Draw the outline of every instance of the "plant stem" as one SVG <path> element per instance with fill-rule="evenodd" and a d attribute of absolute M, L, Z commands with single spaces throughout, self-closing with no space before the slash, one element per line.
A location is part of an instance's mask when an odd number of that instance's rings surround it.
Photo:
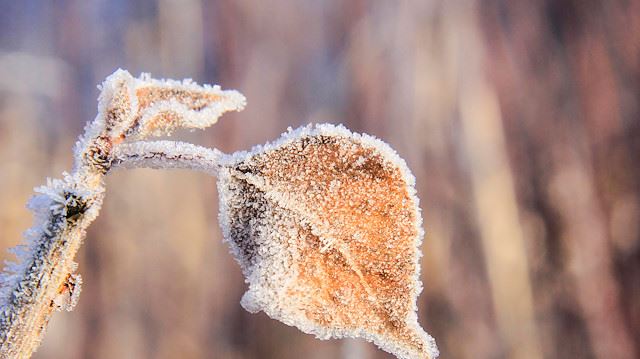
<path fill-rule="evenodd" d="M 77 266 L 73 259 L 86 235 L 86 229 L 98 214 L 104 195 L 103 178 L 104 174 L 83 167 L 63 180 L 57 180 L 45 187 L 45 193 L 35 197 L 31 204 L 32 209 L 36 214 L 35 224 L 27 235 L 27 244 L 28 250 L 18 254 L 19 263 L 13 264 L 9 277 L 5 273 L 3 293 L 4 301 L 0 314 L 0 358 L 28 358 L 38 346 L 51 316 L 54 310 L 72 310 L 80 291 L 80 277 L 74 273 Z"/>
<path fill-rule="evenodd" d="M 138 142 L 123 144 L 116 148 L 113 154 L 112 168 L 143 168 L 166 169 L 187 169 L 199 171 L 212 175 L 217 175 L 223 153 L 217 150 L 182 142 L 166 141 L 140 141 Z"/>
<path fill-rule="evenodd" d="M 77 268 L 74 258 L 86 234 L 86 229 L 97 216 L 104 197 L 104 176 L 114 167 L 186 168 L 216 175 L 223 154 L 219 151 L 185 143 L 166 141 L 148 142 L 140 141 L 147 137 L 168 134 L 179 128 L 204 128 L 215 123 L 224 112 L 241 110 L 245 104 L 244 96 L 235 91 L 223 91 L 217 86 L 199 86 L 191 81 L 155 80 L 144 74 L 139 78 L 134 78 L 125 70 L 117 70 L 102 83 L 97 116 L 88 126 L 75 148 L 75 165 L 72 174 L 65 174 L 63 179 L 49 180 L 46 185 L 36 189 L 40 194 L 31 199 L 30 206 L 35 215 L 34 226 L 26 233 L 26 243 L 14 251 L 17 255 L 17 263 L 9 263 L 0 277 L 0 358 L 29 358 L 38 346 L 54 310 L 71 310 L 76 303 L 80 290 L 81 277 L 74 273 Z"/>

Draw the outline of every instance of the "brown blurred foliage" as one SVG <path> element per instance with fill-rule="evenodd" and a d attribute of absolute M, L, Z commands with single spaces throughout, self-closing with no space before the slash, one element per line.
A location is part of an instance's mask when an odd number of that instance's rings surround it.
<path fill-rule="evenodd" d="M 0 247 L 15 246 L 32 219 L 24 206 L 34 187 L 70 168 L 72 143 L 96 112 L 96 85 L 118 67 L 159 77 L 184 78 L 241 90 L 249 100 L 243 113 L 226 115 L 210 131 L 176 134 L 181 138 L 230 152 L 270 140 L 286 129 L 310 122 L 341 122 L 351 129 L 384 138 L 404 157 L 415 174 L 427 231 L 422 262 L 425 289 L 419 299 L 421 324 L 437 339 L 443 358 L 632 358 L 640 356 L 640 133 L 640 3 L 636 1 L 521 0 L 459 1 L 197 1 L 0 1 Z M 352 340 L 320 341 L 261 315 L 246 314 L 238 305 L 244 286 L 240 271 L 223 243 L 217 221 L 215 179 L 196 173 L 137 170 L 110 175 L 106 203 L 78 258 L 85 285 L 76 311 L 56 314 L 36 358 L 388 358 L 370 344 Z"/>

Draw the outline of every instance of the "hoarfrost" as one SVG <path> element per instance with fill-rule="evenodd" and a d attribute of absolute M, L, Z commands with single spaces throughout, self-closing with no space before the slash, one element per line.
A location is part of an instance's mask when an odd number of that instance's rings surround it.
<path fill-rule="evenodd" d="M 352 133 L 342 126 L 318 125 L 291 130 L 273 143 L 255 147 L 252 151 L 235 153 L 222 159 L 218 183 L 220 198 L 220 221 L 224 236 L 244 272 L 249 288 L 242 299 L 242 306 L 250 312 L 264 311 L 269 316 L 320 338 L 362 337 L 401 358 L 435 358 L 438 354 L 435 341 L 418 325 L 416 299 L 422 288 L 419 278 L 419 249 L 423 235 L 420 212 L 414 186 L 414 179 L 403 160 L 385 143 L 370 136 Z"/>

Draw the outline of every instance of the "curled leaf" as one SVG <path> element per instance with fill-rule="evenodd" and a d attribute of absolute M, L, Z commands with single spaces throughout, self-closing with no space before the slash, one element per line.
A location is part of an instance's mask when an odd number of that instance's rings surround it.
<path fill-rule="evenodd" d="M 199 85 L 188 79 L 181 81 L 152 79 L 149 74 L 143 74 L 137 79 L 124 70 L 117 70 L 105 80 L 101 87 L 97 117 L 88 127 L 76 147 L 76 162 L 78 167 L 87 165 L 104 174 L 110 169 L 112 159 L 111 154 L 116 146 L 124 142 L 138 141 L 154 136 L 170 135 L 177 128 L 201 129 L 214 124 L 224 112 L 242 110 L 247 102 L 242 94 L 233 90 L 222 90 L 219 86 Z"/>
<path fill-rule="evenodd" d="M 271 317 L 321 338 L 362 337 L 401 358 L 435 358 L 438 354 L 435 342 L 418 324 L 416 300 L 421 288 L 419 277 L 419 248 L 423 235 L 420 213 L 414 187 L 414 179 L 403 160 L 385 143 L 370 136 L 354 134 L 343 127 L 321 125 L 288 132 L 274 143 L 254 148 L 251 152 L 240 152 L 226 157 L 219 172 L 220 220 L 224 235 L 241 267 L 250 287 L 241 300 L 243 307 L 251 312 L 263 311 Z"/>
<path fill-rule="evenodd" d="M 177 128 L 204 128 L 214 124 L 223 113 L 229 111 L 238 111 L 244 108 L 246 100 L 239 92 L 232 90 L 221 90 L 220 86 L 199 85 L 188 79 L 182 81 L 153 79 L 147 74 L 142 74 L 140 78 L 134 78 L 127 71 L 119 70 L 107 78 L 102 87 L 102 93 L 100 101 L 100 112 L 104 115 L 106 129 L 112 132 L 112 136 L 123 136 L 130 140 L 138 140 L 150 136 L 167 135 Z"/>

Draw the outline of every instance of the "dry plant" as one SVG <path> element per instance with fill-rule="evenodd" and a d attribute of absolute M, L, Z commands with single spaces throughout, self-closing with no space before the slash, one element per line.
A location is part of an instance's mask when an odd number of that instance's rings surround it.
<path fill-rule="evenodd" d="M 135 79 L 126 71 L 118 70 L 101 85 L 98 115 L 76 144 L 74 170 L 36 189 L 38 193 L 28 204 L 35 215 L 34 226 L 26 232 L 26 242 L 13 250 L 18 262 L 8 264 L 2 278 L 0 322 L 0 355 L 4 358 L 27 358 L 36 350 L 54 310 L 71 310 L 78 299 L 81 283 L 74 257 L 86 234 L 86 229 L 97 216 L 105 194 L 104 176 L 115 168 L 182 168 L 200 171 L 217 176 L 220 196 L 220 223 L 224 235 L 250 286 L 240 302 L 250 312 L 263 311 L 271 317 L 322 339 L 350 337 L 362 337 L 400 358 L 435 358 L 438 354 L 435 342 L 418 324 L 416 299 L 422 289 L 419 274 L 420 247 L 423 235 L 422 221 L 412 175 L 403 160 L 385 143 L 368 135 L 355 134 L 341 126 L 326 125 L 309 126 L 287 132 L 275 142 L 254 148 L 250 151 L 225 154 L 217 150 L 174 141 L 143 141 L 149 137 L 169 134 L 177 128 L 203 128 L 213 124 L 223 112 L 243 110 L 245 98 L 236 91 L 223 91 L 219 87 L 199 86 L 188 80 L 182 82 L 153 80 L 147 74 Z"/>

